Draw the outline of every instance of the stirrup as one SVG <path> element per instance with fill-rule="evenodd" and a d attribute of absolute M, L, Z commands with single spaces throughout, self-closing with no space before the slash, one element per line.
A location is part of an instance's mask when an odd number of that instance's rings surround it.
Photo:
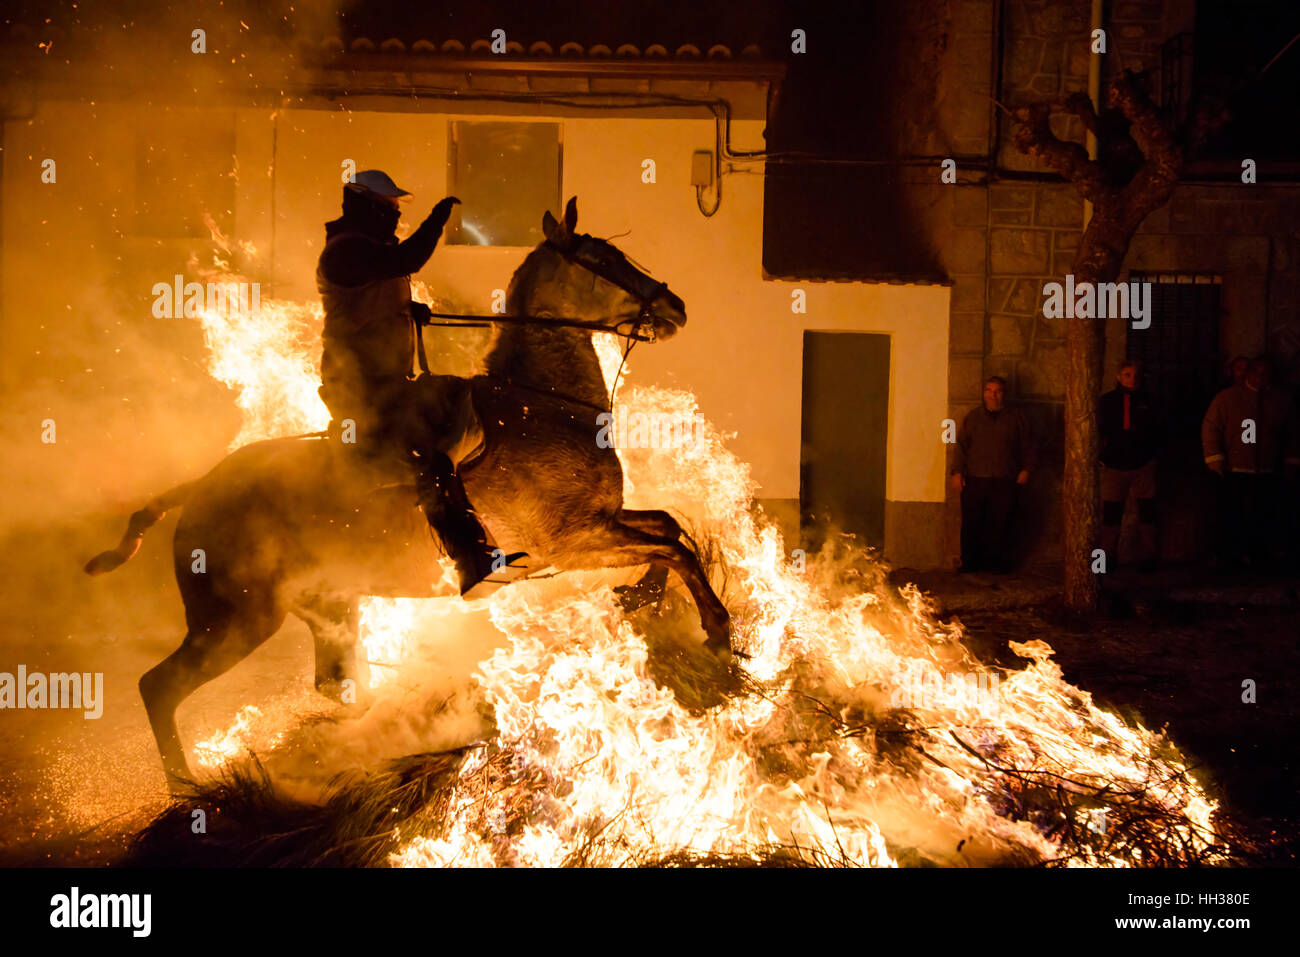
<path fill-rule="evenodd" d="M 527 553 L 519 552 L 506 555 L 504 565 L 491 571 L 476 581 L 466 585 L 465 575 L 461 572 L 461 598 L 470 601 L 487 597 L 506 585 L 526 577 L 532 569 L 527 565 L 515 564 L 528 557 Z"/>

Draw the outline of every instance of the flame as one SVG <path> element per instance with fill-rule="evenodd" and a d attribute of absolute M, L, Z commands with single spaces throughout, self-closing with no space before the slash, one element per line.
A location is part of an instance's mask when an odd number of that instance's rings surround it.
<path fill-rule="evenodd" d="M 504 590 L 492 601 L 492 619 L 510 644 L 480 665 L 478 678 L 495 715 L 497 747 L 546 781 L 549 795 L 508 849 L 489 841 L 493 814 L 502 819 L 519 794 L 485 791 L 476 780 L 488 751 L 464 764 L 459 781 L 476 800 L 452 812 L 481 822 L 413 840 L 393 860 L 401 865 L 501 864 L 554 866 L 577 859 L 605 865 L 637 863 L 660 853 L 743 856 L 758 850 L 799 847 L 802 859 L 890 867 L 903 852 L 950 863 L 1058 859 L 1063 848 L 1044 833 L 1053 822 L 1013 806 L 1020 778 L 1062 779 L 1065 790 L 1081 800 L 1105 789 L 1138 797 L 1182 820 L 1173 839 L 1192 845 L 1209 840 L 1214 809 L 1160 735 L 1128 725 L 1065 682 L 1042 641 L 1012 647 L 1033 661 L 1023 670 L 983 683 L 984 693 L 911 703 L 905 758 L 891 756 L 884 729 L 870 721 L 914 677 L 989 673 L 963 647 L 958 626 L 941 626 L 921 593 L 907 588 L 900 601 L 889 596 L 877 565 L 858 589 L 835 584 L 845 567 L 832 556 L 800 573 L 784 553 L 778 530 L 752 516 L 749 470 L 725 449 L 723 437 L 711 429 L 694 449 L 621 450 L 632 486 L 629 507 L 656 504 L 695 518 L 697 537 L 715 541 L 730 570 L 729 606 L 741 608 L 739 645 L 763 693 L 694 715 L 654 681 L 644 640 L 624 618 L 608 591 L 594 595 L 578 579 L 562 593 L 550 586 L 544 602 L 530 583 Z M 699 411 L 688 393 L 631 388 L 622 400 L 632 407 L 688 417 Z M 1070 858 L 1072 864 L 1141 864 L 1141 856 L 1108 852 L 1102 839 L 1093 851 Z M 594 831 L 601 835 L 601 855 L 593 859 L 588 846 Z"/>
<path fill-rule="evenodd" d="M 722 855 L 870 866 L 1059 862 L 1075 866 L 1133 866 L 1191 859 L 1214 864 L 1226 852 L 1212 821 L 1217 807 L 1189 772 L 1185 760 L 1163 735 L 1097 707 L 1089 694 L 1067 683 L 1044 641 L 1010 644 L 1030 665 L 1009 673 L 982 664 L 964 647 L 960 624 L 939 622 L 927 598 L 914 588 L 890 589 L 880 563 L 842 541 L 803 564 L 793 561 L 776 527 L 753 509 L 750 468 L 726 448 L 726 437 L 705 422 L 688 448 L 622 449 L 627 507 L 670 509 L 727 573 L 721 595 L 732 612 L 749 685 L 710 707 L 692 706 L 665 681 L 646 631 L 667 631 L 679 663 L 701 662 L 693 611 L 634 626 L 613 598 L 609 573 L 580 573 L 503 588 L 486 606 L 505 643 L 479 665 L 474 680 L 492 721 L 494 738 L 470 751 L 458 771 L 446 814 L 407 840 L 391 861 L 400 866 L 554 866 L 575 862 L 615 865 Z M 324 427 L 328 417 L 316 396 L 319 306 L 264 299 L 258 317 L 201 317 L 214 376 L 236 389 L 245 424 L 237 443 Z M 362 631 L 373 691 L 381 696 L 401 684 L 418 649 L 428 601 L 371 598 L 362 603 Z M 698 423 L 698 405 L 688 392 L 618 384 L 620 405 Z M 209 767 L 241 751 L 250 708 L 228 730 L 199 746 Z M 596 337 L 607 382 L 623 357 L 613 337 Z M 665 607 L 683 606 L 678 587 Z"/>
<path fill-rule="evenodd" d="M 231 725 L 196 743 L 194 747 L 195 760 L 199 767 L 208 770 L 214 770 L 253 750 L 255 745 L 274 747 L 282 735 L 271 735 L 264 745 L 265 734 L 261 732 L 264 721 L 263 709 L 250 705 L 240 709 Z"/>

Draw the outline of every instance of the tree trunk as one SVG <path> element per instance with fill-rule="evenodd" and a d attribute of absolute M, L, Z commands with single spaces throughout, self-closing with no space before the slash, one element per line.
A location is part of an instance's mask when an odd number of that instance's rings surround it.
<path fill-rule="evenodd" d="M 1125 71 L 1108 85 L 1106 111 L 1099 116 L 1088 94 L 1074 93 L 1062 100 L 1019 107 L 1010 112 L 1017 124 L 1013 136 L 1018 150 L 1041 161 L 1073 184 L 1082 197 L 1093 203 L 1093 215 L 1083 234 L 1073 268 L 1075 284 L 1115 282 L 1130 243 L 1143 219 L 1170 199 L 1184 162 L 1184 142 L 1193 150 L 1228 118 L 1222 109 L 1199 109 L 1190 128 L 1178 131 L 1161 115 L 1134 74 Z M 1100 582 L 1092 570 L 1100 523 L 1097 404 L 1102 382 L 1105 334 L 1104 319 L 1075 317 L 1067 320 L 1067 376 L 1065 386 L 1065 455 L 1063 485 L 1064 598 L 1069 609 L 1084 612 L 1096 610 Z M 1086 130 L 1098 137 L 1098 158 L 1093 159 L 1079 143 L 1058 139 L 1050 124 L 1053 105 L 1078 118 Z"/>
<path fill-rule="evenodd" d="M 1098 583 L 1092 569 L 1092 553 L 1098 539 L 1100 516 L 1097 458 L 1099 447 L 1095 409 L 1100 386 L 1104 348 L 1103 319 L 1076 319 L 1067 321 L 1068 368 L 1065 386 L 1064 431 L 1065 450 L 1062 494 L 1063 510 L 1064 596 L 1067 607 L 1077 611 L 1089 611 L 1097 606 Z M 1085 281 L 1076 265 L 1075 282 Z"/>
<path fill-rule="evenodd" d="M 1065 452 L 1062 495 L 1063 521 L 1064 600 L 1068 608 L 1082 613 L 1096 610 L 1100 583 L 1094 569 L 1093 551 L 1098 547 L 1100 522 L 1099 435 L 1096 412 L 1103 379 L 1105 319 L 1077 318 L 1067 320 L 1067 374 L 1065 386 L 1064 421 Z M 1115 282 L 1133 233 L 1108 210 L 1094 208 L 1094 215 L 1083 235 L 1073 268 L 1076 285 L 1084 283 Z"/>

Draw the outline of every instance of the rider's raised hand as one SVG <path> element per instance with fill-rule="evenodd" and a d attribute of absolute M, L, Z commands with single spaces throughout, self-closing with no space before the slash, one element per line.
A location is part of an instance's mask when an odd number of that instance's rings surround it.
<path fill-rule="evenodd" d="M 449 196 L 440 201 L 433 209 L 430 215 L 430 219 L 434 221 L 439 227 L 444 227 L 451 213 L 452 206 L 461 202 L 457 197 Z"/>

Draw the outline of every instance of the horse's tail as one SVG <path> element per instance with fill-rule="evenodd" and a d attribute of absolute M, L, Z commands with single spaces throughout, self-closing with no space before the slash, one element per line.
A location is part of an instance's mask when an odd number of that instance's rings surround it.
<path fill-rule="evenodd" d="M 132 558 L 139 549 L 147 530 L 163 517 L 167 511 L 183 506 L 194 483 L 190 482 L 175 487 L 160 495 L 131 515 L 126 531 L 116 548 L 99 553 L 85 565 L 84 570 L 88 575 L 99 575 L 116 569 Z"/>

